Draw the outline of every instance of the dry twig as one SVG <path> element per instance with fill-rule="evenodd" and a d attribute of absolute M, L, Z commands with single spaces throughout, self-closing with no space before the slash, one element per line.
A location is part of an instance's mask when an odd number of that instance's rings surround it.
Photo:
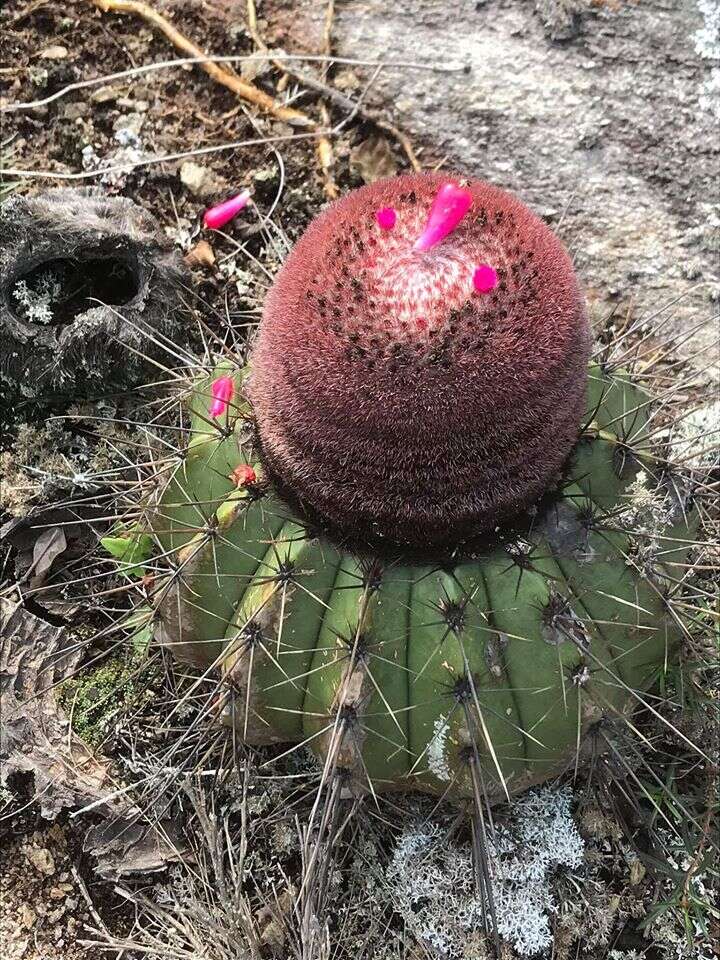
<path fill-rule="evenodd" d="M 320 136 L 317 142 L 316 152 L 325 182 L 325 194 L 330 199 L 334 199 L 339 195 L 331 170 L 334 160 L 331 142 L 326 136 Z M 268 48 L 260 34 L 257 22 L 256 8 L 254 0 L 247 0 L 247 8 L 248 30 L 258 50 L 264 54 L 268 54 Z M 329 11 L 326 18 L 325 39 L 322 54 L 329 54 L 329 32 L 331 20 L 331 15 Z M 289 75 L 282 63 L 272 58 L 272 63 L 281 73 L 281 80 Z M 327 125 L 329 118 L 327 111 L 323 104 L 320 109 L 323 120 Z M 330 0 L 328 11 L 333 9 L 332 0 Z"/>
<path fill-rule="evenodd" d="M 297 126 L 316 128 L 317 124 L 309 117 L 301 111 L 277 104 L 268 94 L 210 60 L 204 61 L 205 52 L 181 33 L 163 16 L 142 0 L 90 0 L 94 5 L 104 12 L 113 12 L 138 16 L 156 28 L 178 49 L 193 57 L 201 59 L 200 67 L 212 78 L 242 99 L 256 106 L 284 122 Z"/>
<path fill-rule="evenodd" d="M 272 63 L 284 76 L 288 76 L 309 89 L 321 94 L 324 99 L 329 101 L 348 113 L 344 123 L 356 115 L 389 135 L 398 142 L 404 151 L 413 170 L 420 171 L 422 168 L 409 138 L 404 133 L 369 109 L 345 96 L 341 91 L 323 81 L 327 73 L 328 62 L 322 62 L 322 80 L 299 69 L 287 61 L 272 59 Z M 247 0 L 248 28 L 255 43 L 264 53 L 269 51 L 258 33 L 255 0 Z M 324 23 L 323 55 L 330 55 L 330 37 L 334 12 L 334 1 L 329 0 Z M 317 144 L 320 155 L 321 144 Z M 321 166 L 324 159 L 320 156 Z"/>

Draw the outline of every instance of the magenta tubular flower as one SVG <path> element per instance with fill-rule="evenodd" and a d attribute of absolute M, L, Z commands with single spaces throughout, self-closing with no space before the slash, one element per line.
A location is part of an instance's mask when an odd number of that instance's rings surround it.
<path fill-rule="evenodd" d="M 472 205 L 472 194 L 453 183 L 447 183 L 442 185 L 436 196 L 431 209 L 423 232 L 414 244 L 414 250 L 422 252 L 427 251 L 440 242 L 455 229 Z"/>
<path fill-rule="evenodd" d="M 209 412 L 212 417 L 218 417 L 226 413 L 228 406 L 232 399 L 234 392 L 234 382 L 232 378 L 228 376 L 224 376 L 213 381 L 211 389 L 212 401 Z"/>
<path fill-rule="evenodd" d="M 210 229 L 220 229 L 236 216 L 247 204 L 250 198 L 249 190 L 243 192 L 207 210 L 204 215 L 203 220 L 204 227 Z"/>

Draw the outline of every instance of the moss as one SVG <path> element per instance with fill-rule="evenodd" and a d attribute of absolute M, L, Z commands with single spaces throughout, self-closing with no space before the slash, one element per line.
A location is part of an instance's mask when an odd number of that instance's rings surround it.
<path fill-rule="evenodd" d="M 156 670 L 140 656 L 123 652 L 103 660 L 100 664 L 63 683 L 60 693 L 60 704 L 69 717 L 73 732 L 90 746 L 97 747 L 104 743 L 112 731 L 115 717 L 132 709 L 137 710 L 153 696 L 153 682 Z"/>

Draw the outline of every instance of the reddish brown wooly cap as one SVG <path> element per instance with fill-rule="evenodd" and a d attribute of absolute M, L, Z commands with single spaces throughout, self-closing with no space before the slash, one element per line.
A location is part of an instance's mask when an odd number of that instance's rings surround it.
<path fill-rule="evenodd" d="M 555 481 L 577 438 L 583 413 L 590 339 L 582 295 L 566 250 L 549 228 L 513 195 L 480 181 L 464 181 L 449 174 L 420 174 L 383 180 L 350 193 L 318 217 L 298 242 L 270 290 L 253 355 L 250 386 L 265 466 L 283 490 L 313 518 L 324 520 L 350 538 L 418 548 L 457 544 L 532 505 Z M 425 251 L 415 249 L 439 190 L 450 181 L 471 194 L 471 207 L 453 230 Z"/>

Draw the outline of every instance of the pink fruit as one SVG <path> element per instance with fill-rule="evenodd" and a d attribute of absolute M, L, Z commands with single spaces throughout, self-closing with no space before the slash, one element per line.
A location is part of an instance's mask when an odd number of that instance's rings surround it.
<path fill-rule="evenodd" d="M 219 417 L 226 413 L 229 404 L 232 399 L 234 392 L 234 382 L 232 378 L 228 376 L 222 376 L 213 381 L 211 388 L 212 401 L 210 407 L 209 412 L 212 417 Z"/>
<path fill-rule="evenodd" d="M 244 191 L 207 210 L 204 215 L 203 220 L 204 227 L 210 229 L 220 229 L 235 217 L 247 204 L 250 198 L 250 192 Z"/>

